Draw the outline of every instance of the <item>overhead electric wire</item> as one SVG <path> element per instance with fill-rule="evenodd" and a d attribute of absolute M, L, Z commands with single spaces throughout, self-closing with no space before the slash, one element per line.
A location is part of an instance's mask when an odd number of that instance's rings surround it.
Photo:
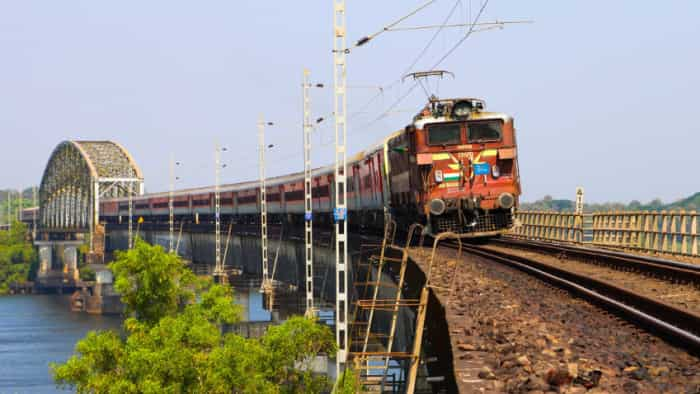
<path fill-rule="evenodd" d="M 446 53 L 429 69 L 434 70 L 446 59 L 465 41 L 475 32 L 475 27 L 480 19 L 490 0 L 485 0 L 475 18 L 470 24 L 470 28 L 464 36 Z M 419 84 L 416 80 L 405 94 L 404 94 L 382 113 L 372 121 L 363 126 L 363 128 L 370 126 L 382 119 L 405 99 Z M 456 8 L 453 8 L 452 12 Z"/>
<path fill-rule="evenodd" d="M 411 63 L 404 71 L 398 79 L 387 86 L 391 88 L 400 82 L 402 77 L 412 70 L 413 68 L 427 52 L 444 28 L 440 27 L 435 33 Z M 365 125 L 361 128 L 369 127 L 386 116 L 386 114 L 390 112 L 399 104 L 418 86 L 417 80 L 409 89 L 406 93 L 405 93 L 385 111 L 376 118 Z M 441 26 L 445 26 L 453 16 L 459 4 L 461 4 L 461 0 L 457 0 L 443 21 Z M 428 95 L 427 91 L 425 95 Z M 374 97 L 371 101 L 375 99 Z M 423 88 L 424 92 L 425 88 Z"/>
<path fill-rule="evenodd" d="M 478 22 L 490 0 L 485 0 L 475 18 L 472 22 L 464 24 L 448 24 L 447 22 L 453 17 L 454 13 L 462 1 L 457 0 L 446 17 L 440 25 L 432 25 L 401 28 L 395 27 L 400 23 L 415 15 L 438 0 L 430 0 L 376 32 L 357 41 L 353 48 L 363 45 L 384 32 L 395 31 L 422 30 L 436 28 L 438 29 L 412 62 L 405 70 L 402 76 L 411 71 L 427 52 L 442 31 L 446 28 L 470 26 L 466 34 L 444 55 L 440 58 L 430 70 L 434 70 L 438 66 L 475 32 L 486 30 L 501 26 L 507 23 L 529 23 L 527 22 Z M 362 126 L 352 129 L 351 132 L 360 133 L 367 131 L 370 126 L 386 117 L 420 85 L 419 81 L 415 81 L 408 90 L 404 93 L 376 118 Z M 379 87 L 379 92 L 372 97 L 355 111 L 351 112 L 348 119 L 353 119 L 363 113 L 373 103 L 386 92 L 401 82 L 401 77 L 387 85 Z M 297 153 L 279 158 L 273 161 L 281 161 L 301 155 Z M 323 131 L 327 127 L 314 127 L 315 131 Z M 319 119 L 326 119 L 335 115 L 331 113 Z M 478 26 L 488 26 L 483 29 L 474 29 Z M 323 141 L 321 135 L 321 146 L 328 146 Z M 355 131 L 359 129 L 365 130 Z"/>
<path fill-rule="evenodd" d="M 402 77 L 412 70 L 413 68 L 427 52 L 444 28 L 449 20 L 451 19 L 459 4 L 461 4 L 461 0 L 457 0 L 452 8 L 438 29 L 411 64 L 402 74 L 401 77 Z"/>
<path fill-rule="evenodd" d="M 430 0 L 425 3 L 417 8 L 406 15 L 387 25 L 380 30 L 373 34 L 364 37 L 357 41 L 353 48 L 361 46 L 365 44 L 374 38 L 387 31 L 395 26 L 426 8 L 430 5 L 436 2 L 438 0 Z"/>
<path fill-rule="evenodd" d="M 430 0 L 423 4 L 406 15 L 387 25 L 375 33 L 362 38 L 355 44 L 353 48 L 363 45 L 384 32 L 391 31 L 395 26 L 421 11 L 437 1 L 438 0 Z M 364 104 L 360 108 L 358 111 L 352 112 L 348 118 L 349 120 L 354 118 L 361 113 L 368 107 L 378 98 L 384 94 L 386 90 L 389 90 L 402 81 L 400 77 L 389 84 L 380 87 L 380 91 Z M 407 69 L 410 70 L 421 58 L 435 39 L 439 31 L 438 31 L 428 44 Z M 461 0 L 457 0 L 454 6 L 444 23 L 451 17 L 457 4 L 461 3 Z"/>
<path fill-rule="evenodd" d="M 371 126 L 385 117 L 407 97 L 412 93 L 415 88 L 419 86 L 419 82 L 414 82 L 414 84 L 401 96 L 395 101 L 392 104 L 389 108 L 381 113 L 381 114 L 371 121 L 358 128 L 357 129 L 364 129 L 355 133 L 362 133 L 368 130 L 370 126 Z M 353 133 L 356 129 L 357 128 L 353 128 Z"/>
<path fill-rule="evenodd" d="M 477 24 L 488 4 L 490 0 L 485 0 L 471 25 L 468 31 L 448 52 L 439 59 L 431 69 L 433 70 L 437 67 L 446 59 L 465 41 L 474 33 L 476 24 Z"/>
<path fill-rule="evenodd" d="M 458 24 L 436 25 L 410 26 L 408 27 L 401 27 L 393 28 L 389 30 L 390 32 L 411 31 L 428 30 L 444 28 L 449 28 L 468 27 L 472 25 L 471 23 L 460 23 Z M 476 26 L 480 26 L 495 27 L 502 26 L 510 24 L 529 24 L 534 22 L 532 20 L 514 21 L 499 21 L 498 20 L 491 22 L 485 22 L 473 24 Z M 481 30 L 475 30 L 476 33 Z"/>
<path fill-rule="evenodd" d="M 372 97 L 356 111 L 351 112 L 348 120 L 354 119 L 361 114 L 374 102 L 386 92 L 401 82 L 401 78 L 416 65 L 425 54 L 442 30 L 441 27 L 433 36 L 426 45 L 402 74 L 401 77 L 386 85 L 379 87 L 379 92 Z M 391 31 L 395 26 L 419 12 L 438 0 L 432 0 L 425 3 L 408 14 L 400 18 L 373 34 L 360 39 L 354 47 L 360 46 L 384 32 Z M 441 26 L 445 26 L 452 17 L 459 4 L 461 4 L 461 0 L 457 0 L 444 20 Z M 400 103 L 409 93 L 415 89 L 415 83 L 409 90 L 396 104 Z M 387 111 L 378 117 L 379 119 L 384 117 L 386 113 L 391 112 L 395 106 L 393 106 Z M 329 145 L 322 142 L 322 146 Z M 317 131 L 322 131 L 322 129 L 318 129 Z"/>

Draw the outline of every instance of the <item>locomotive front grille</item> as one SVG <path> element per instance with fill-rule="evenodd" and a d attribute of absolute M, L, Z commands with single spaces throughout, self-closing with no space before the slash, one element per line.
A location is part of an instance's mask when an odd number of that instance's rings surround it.
<path fill-rule="evenodd" d="M 480 214 L 478 217 L 474 226 L 467 226 L 460 224 L 456 213 L 452 213 L 432 218 L 434 232 L 438 233 L 445 232 L 452 232 L 462 234 L 490 232 L 508 229 L 513 226 L 513 219 L 510 210 L 494 211 L 488 214 Z"/>

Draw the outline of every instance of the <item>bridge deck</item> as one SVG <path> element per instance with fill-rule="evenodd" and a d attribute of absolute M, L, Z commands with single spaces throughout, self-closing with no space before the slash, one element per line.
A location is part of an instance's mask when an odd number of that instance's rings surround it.
<path fill-rule="evenodd" d="M 471 325 L 469 320 L 461 308 L 459 300 L 454 299 L 450 290 L 459 278 L 456 277 L 458 273 L 456 269 L 458 262 L 454 260 L 444 259 L 438 256 L 432 268 L 432 292 L 443 310 L 449 336 L 451 354 L 444 356 L 451 358 L 455 382 L 460 393 L 487 392 L 495 389 L 493 380 L 484 379 L 483 369 L 486 365 L 485 361 L 488 353 L 480 351 L 476 347 L 464 342 L 465 333 Z M 426 276 L 429 270 L 430 248 L 412 248 L 409 255 Z M 470 354 L 465 356 L 466 351 Z"/>

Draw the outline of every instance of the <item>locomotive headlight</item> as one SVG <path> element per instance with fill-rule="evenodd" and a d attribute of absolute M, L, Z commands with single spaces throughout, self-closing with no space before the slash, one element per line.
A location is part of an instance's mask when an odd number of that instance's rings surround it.
<path fill-rule="evenodd" d="M 501 208 L 508 209 L 512 208 L 514 206 L 515 202 L 515 197 L 510 193 L 501 193 L 498 198 L 498 204 Z"/>
<path fill-rule="evenodd" d="M 492 166 L 492 177 L 495 178 L 501 177 L 500 176 L 500 169 L 498 165 L 496 164 Z"/>
<path fill-rule="evenodd" d="M 437 216 L 441 215 L 445 212 L 446 208 L 446 204 L 445 203 L 442 199 L 436 198 L 432 200 L 431 200 L 429 204 L 429 207 L 431 215 Z"/>
<path fill-rule="evenodd" d="M 442 170 L 436 170 L 435 173 L 435 181 L 436 183 L 440 183 L 443 182 L 444 179 L 443 172 Z"/>

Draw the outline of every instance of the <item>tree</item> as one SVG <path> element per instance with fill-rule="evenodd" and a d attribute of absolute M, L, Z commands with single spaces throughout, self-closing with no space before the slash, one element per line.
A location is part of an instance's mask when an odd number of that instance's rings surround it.
<path fill-rule="evenodd" d="M 193 299 L 196 280 L 194 275 L 176 254 L 165 253 L 161 246 L 151 245 L 137 237 L 133 249 L 118 253 L 114 262 L 109 265 L 115 277 L 114 289 L 121 295 L 121 299 L 126 308 L 126 312 L 135 314 L 139 320 L 148 324 L 156 324 L 162 317 L 174 315 L 181 306 Z"/>
<path fill-rule="evenodd" d="M 10 231 L 0 231 L 0 294 L 4 294 L 8 292 L 10 284 L 14 282 L 22 283 L 32 279 L 32 273 L 36 271 L 36 267 L 38 264 L 38 256 L 32 245 L 28 241 L 28 232 L 26 226 L 20 222 L 14 222 Z"/>
<path fill-rule="evenodd" d="M 327 377 L 314 375 L 310 368 L 310 362 L 317 352 L 335 352 L 334 338 L 330 330 L 313 320 L 300 317 L 293 318 L 279 326 L 271 328 L 260 340 L 248 339 L 232 334 L 222 336 L 214 320 L 224 316 L 234 316 L 231 311 L 221 314 L 213 313 L 216 309 L 198 303 L 187 306 L 181 314 L 163 317 L 156 325 L 147 325 L 132 317 L 125 322 L 127 337 L 124 341 L 114 332 L 91 333 L 76 346 L 76 354 L 63 364 L 52 364 L 54 380 L 62 387 L 75 389 L 79 393 L 149 393 L 164 392 L 187 393 L 316 393 L 326 391 L 331 387 Z M 209 292 L 219 293 L 223 287 L 216 285 Z M 221 305 L 218 301 L 210 305 Z"/>
<path fill-rule="evenodd" d="M 340 394 L 354 394 L 362 391 L 362 386 L 356 373 L 351 367 L 346 368 L 338 379 L 336 386 L 335 393 Z"/>
<path fill-rule="evenodd" d="M 232 290 L 227 286 L 213 285 L 208 281 L 195 287 L 195 280 L 176 255 L 164 253 L 163 249 L 138 240 L 133 250 L 121 254 L 111 266 L 114 271 L 116 287 L 133 316 L 124 321 L 124 338 L 112 332 L 90 333 L 76 345 L 76 354 L 63 364 L 50 364 L 54 379 L 59 386 L 74 389 L 79 393 L 280 393 L 312 393 L 329 391 L 330 383 L 326 377 L 315 375 L 310 368 L 313 357 L 320 353 L 335 353 L 334 336 L 328 327 L 320 325 L 317 321 L 300 317 L 293 318 L 279 326 L 271 327 L 262 339 L 248 339 L 232 334 L 222 335 L 221 326 L 240 320 L 240 307 L 234 304 Z"/>
<path fill-rule="evenodd" d="M 316 320 L 300 317 L 293 317 L 282 324 L 271 328 L 260 340 L 246 339 L 236 335 L 226 335 L 224 345 L 212 352 L 210 359 L 211 363 L 205 384 L 202 388 L 204 392 L 212 392 L 229 393 L 233 392 L 250 393 L 318 393 L 330 390 L 331 384 L 327 377 L 314 374 L 311 367 L 314 357 L 320 353 L 331 354 L 335 352 L 334 336 L 328 327 L 320 325 Z"/>
<path fill-rule="evenodd" d="M 134 318 L 127 319 L 124 324 L 126 335 L 125 339 L 110 331 L 88 334 L 86 338 L 78 342 L 75 353 L 65 364 L 51 364 L 55 381 L 62 387 L 73 387 L 80 393 L 100 392 L 111 393 L 186 392 L 206 392 L 199 389 L 207 382 L 204 378 L 209 370 L 209 353 L 221 345 L 222 338 L 218 323 L 233 323 L 239 319 L 240 310 L 232 301 L 230 288 L 214 285 L 200 297 L 211 301 L 205 304 L 201 302 L 187 305 L 181 313 L 165 316 L 154 324 Z"/>
<path fill-rule="evenodd" d="M 651 201 L 651 202 L 648 203 L 648 209 L 653 210 L 659 210 L 663 209 L 663 205 L 664 207 L 662 200 L 658 198 L 656 198 Z"/>
<path fill-rule="evenodd" d="M 324 377 L 316 377 L 310 368 L 315 356 L 321 353 L 330 354 L 335 353 L 336 347 L 334 338 L 328 327 L 320 325 L 316 321 L 302 317 L 293 317 L 280 326 L 271 327 L 262 339 L 262 345 L 266 351 L 264 359 L 266 366 L 268 380 L 281 387 L 285 388 L 282 392 L 293 393 L 319 392 L 331 383 Z"/>

